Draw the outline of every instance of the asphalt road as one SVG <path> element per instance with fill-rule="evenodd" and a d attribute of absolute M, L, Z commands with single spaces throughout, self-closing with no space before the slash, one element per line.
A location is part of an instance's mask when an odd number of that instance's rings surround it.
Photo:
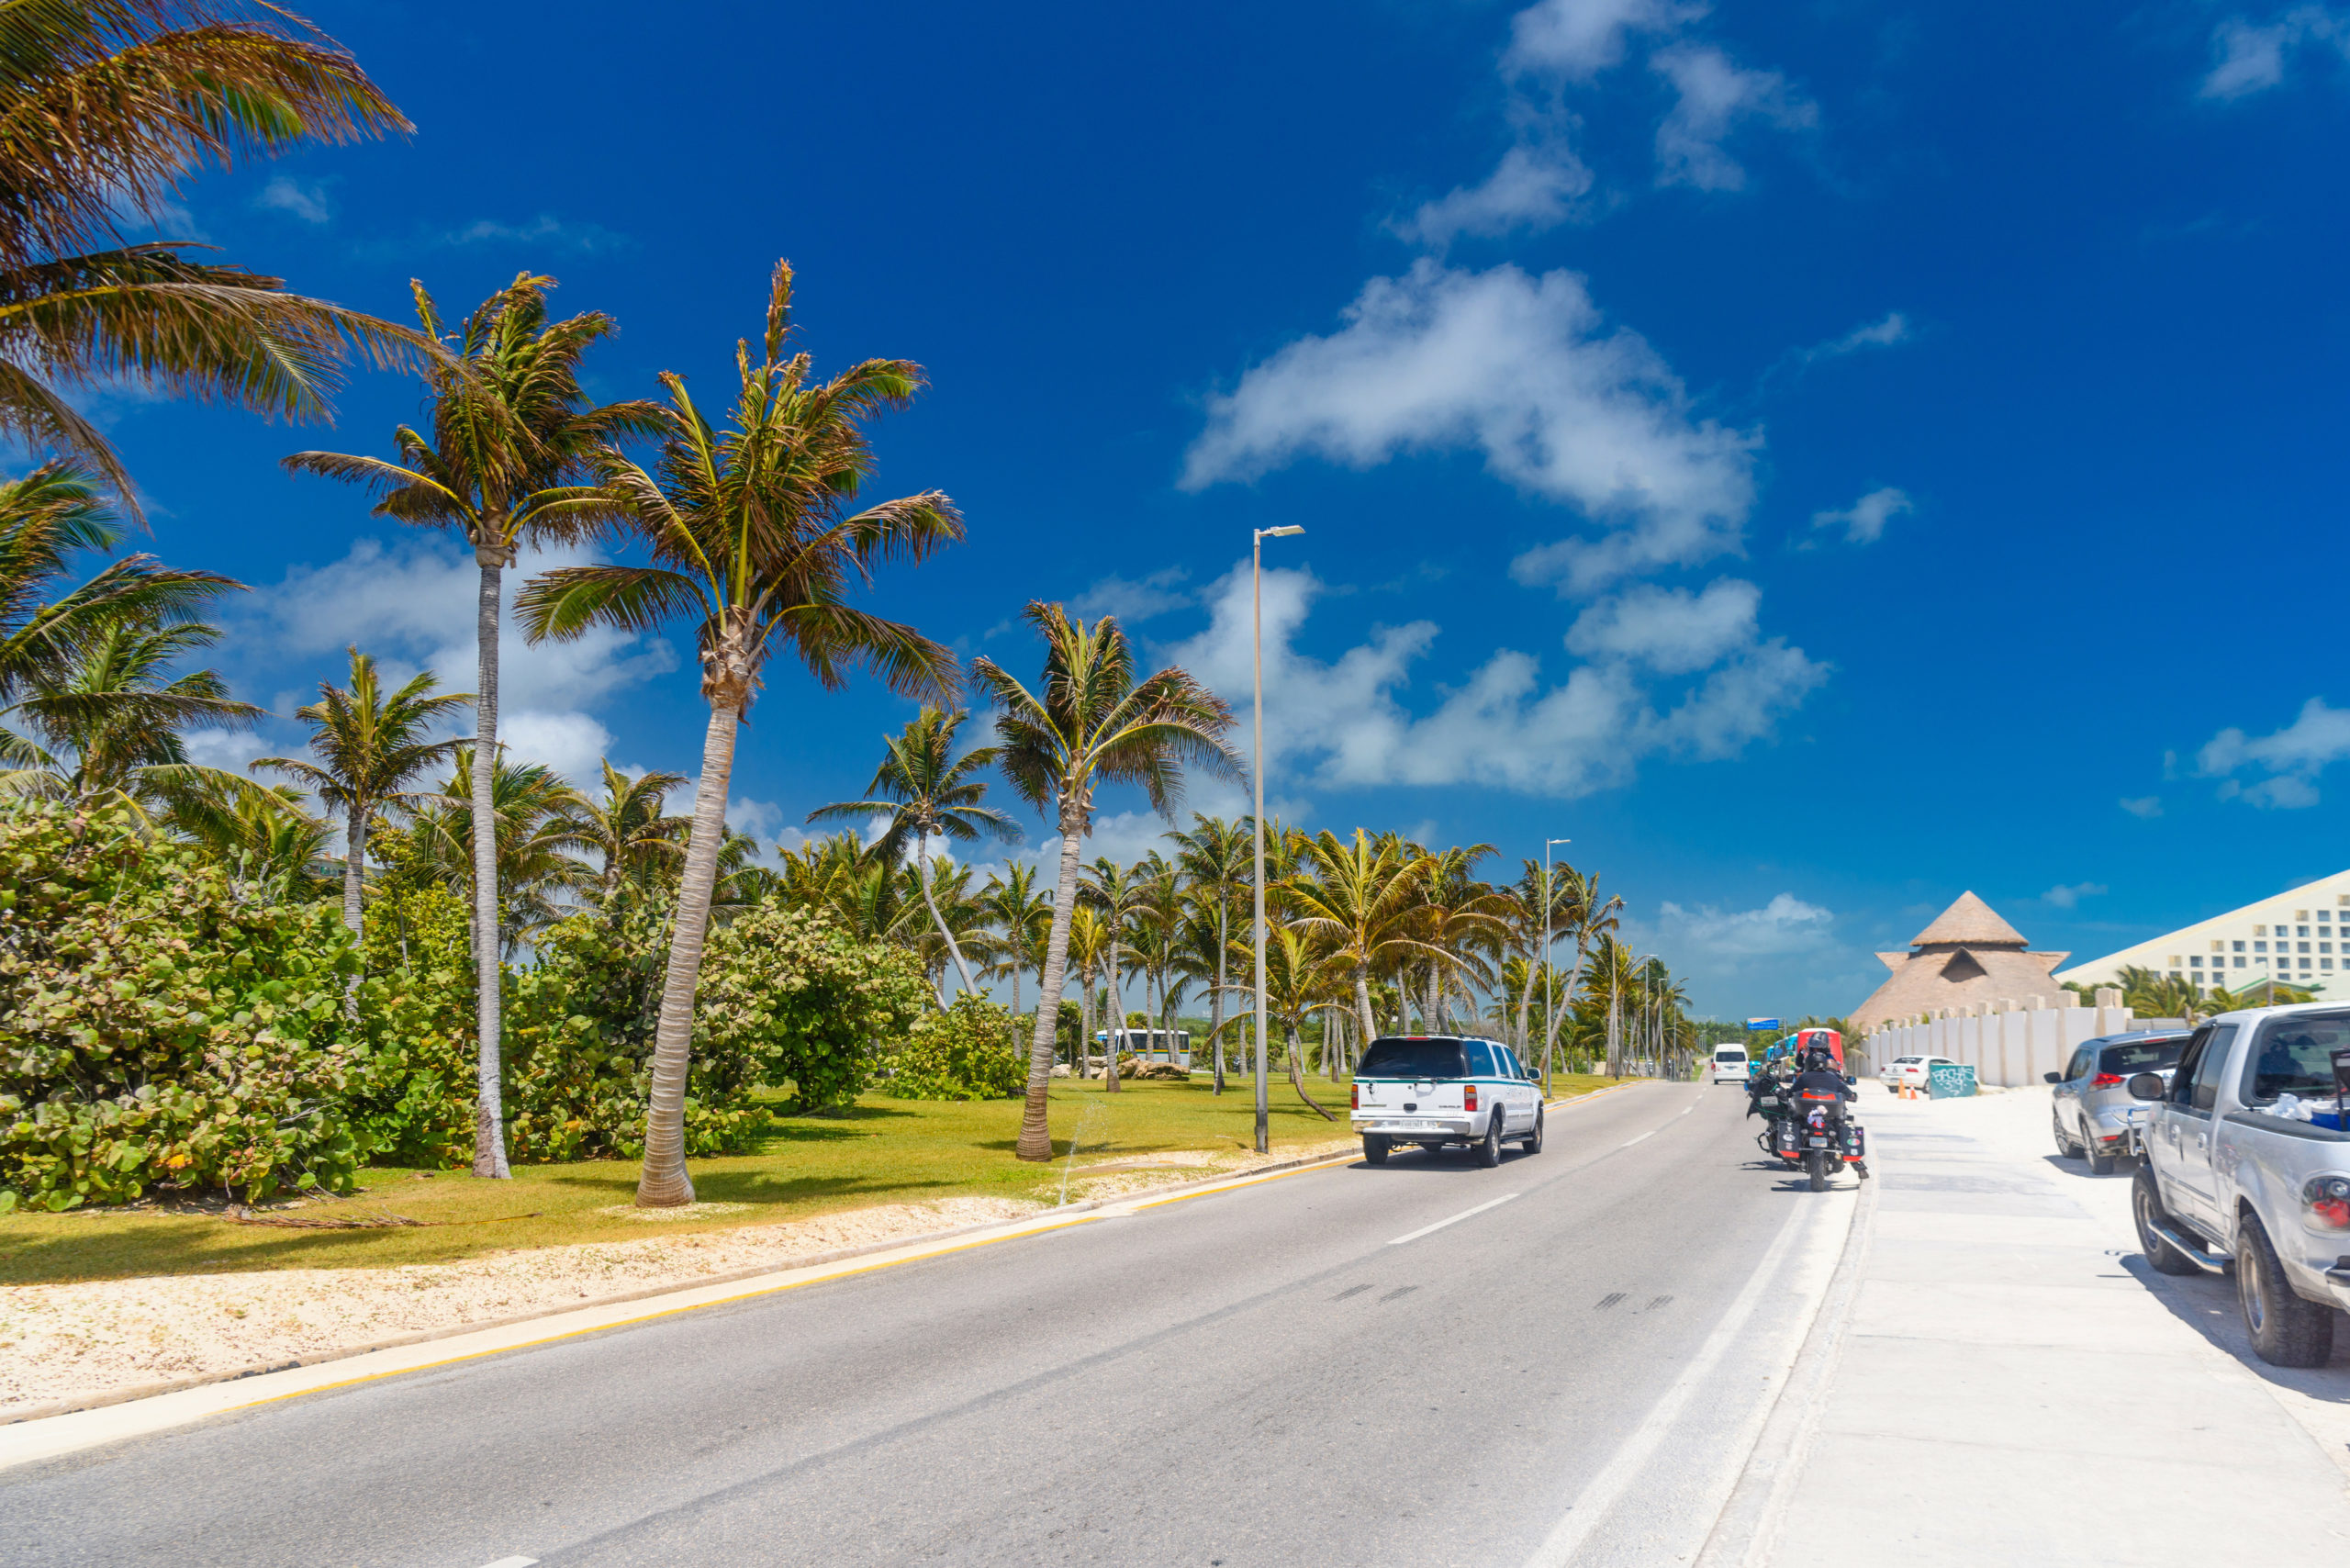
<path fill-rule="evenodd" d="M 1738 1089 L 1647 1083 L 1551 1114 L 1548 1148 L 1481 1170 L 1463 1154 L 1335 1168 L 634 1327 L 306 1396 L 0 1474 L 0 1538 L 13 1564 L 472 1567 L 521 1559 L 567 1568 L 697 1563 L 1350 1565 L 1686 1563 L 1702 1544 L 1831 1267 L 1852 1198 L 1760 1169 Z"/>

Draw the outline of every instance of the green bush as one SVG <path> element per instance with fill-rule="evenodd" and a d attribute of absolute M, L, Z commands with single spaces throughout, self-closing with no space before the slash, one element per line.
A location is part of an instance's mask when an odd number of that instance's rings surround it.
<path fill-rule="evenodd" d="M 221 868 L 202 864 L 194 850 L 155 842 L 128 809 L 82 812 L 62 803 L 23 802 L 0 814 L 0 1212 L 23 1204 L 53 1210 L 133 1199 L 153 1187 L 217 1187 L 254 1201 L 292 1186 L 348 1190 L 362 1152 L 343 1103 L 364 1067 L 364 1047 L 342 1014 L 343 979 L 358 970 L 358 954 L 334 907 L 246 902 Z"/>
<path fill-rule="evenodd" d="M 946 1013 L 929 1012 L 918 1017 L 889 1060 L 889 1075 L 883 1086 L 887 1093 L 895 1098 L 937 1101 L 973 1101 L 1015 1097 L 1024 1092 L 1027 1074 L 1026 1053 L 1013 1045 L 1013 1017 L 1006 1007 L 963 991 Z"/>
<path fill-rule="evenodd" d="M 917 958 L 904 948 L 860 940 L 821 913 L 767 904 L 754 907 L 712 933 L 701 971 L 694 1051 L 698 1070 L 708 1063 L 710 1091 L 727 1095 L 758 1081 L 791 1086 L 799 1111 L 822 1111 L 847 1103 L 868 1085 L 878 1066 L 878 1043 L 900 1037 L 924 1010 L 929 988 Z"/>
<path fill-rule="evenodd" d="M 470 947 L 471 911 L 464 900 L 443 887 L 399 888 L 371 900 L 366 909 L 364 946 L 370 977 L 362 991 L 362 1017 L 369 1046 L 368 1058 L 353 1095 L 352 1116 L 372 1158 L 405 1166 L 450 1167 L 469 1163 L 473 1149 L 477 1068 L 475 964 Z"/>

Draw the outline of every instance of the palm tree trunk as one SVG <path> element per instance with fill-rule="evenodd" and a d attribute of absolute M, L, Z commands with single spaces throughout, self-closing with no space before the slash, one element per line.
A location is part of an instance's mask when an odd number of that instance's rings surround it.
<path fill-rule="evenodd" d="M 475 928 L 477 982 L 477 1098 L 473 1175 L 501 1180 L 510 1176 L 503 1137 L 501 1040 L 501 950 L 493 787 L 497 749 L 501 577 L 512 551 L 499 547 L 476 547 L 480 581 L 477 612 L 478 679 L 476 701 L 477 722 L 472 767 L 472 792 Z"/>
<path fill-rule="evenodd" d="M 931 888 L 928 858 L 926 853 L 926 834 L 918 834 L 917 850 L 918 863 L 918 879 L 924 902 L 959 975 L 964 991 L 976 993 L 977 989 L 967 963 L 938 910 Z"/>
<path fill-rule="evenodd" d="M 363 938 L 363 901 L 365 814 L 363 804 L 354 801 L 347 807 L 343 903 L 344 922 L 357 946 Z M 345 983 L 344 1011 L 348 1017 L 357 1017 L 357 992 L 363 974 L 356 969 Z"/>
<path fill-rule="evenodd" d="M 1108 995 L 1105 1009 L 1109 1036 L 1104 1043 L 1105 1092 L 1119 1092 L 1120 1085 L 1117 1070 L 1118 1036 L 1125 1028 L 1120 958 L 1120 946 L 1114 938 L 1108 944 L 1107 965 Z"/>
<path fill-rule="evenodd" d="M 1565 986 L 1550 1002 L 1550 1015 L 1546 1020 L 1546 1037 L 1543 1055 L 1543 1080 L 1546 1096 L 1550 1086 L 1552 1057 L 1557 1039 L 1561 1009 L 1569 1005 L 1575 987 L 1579 982 L 1584 958 L 1583 944 L 1578 941 L 1575 961 L 1570 971 Z"/>
<path fill-rule="evenodd" d="M 1049 1162 L 1053 1157 L 1046 1114 L 1052 1066 L 1054 1062 L 1058 1014 L 1066 979 L 1070 915 L 1075 904 L 1082 834 L 1081 821 L 1075 802 L 1065 798 L 1060 813 L 1062 848 L 1057 896 L 1047 942 L 1046 965 L 1040 978 L 1040 999 L 1031 1045 L 1029 1076 L 1015 1157 L 1024 1161 Z M 1080 1042 L 1080 1061 L 1085 1046 Z"/>
<path fill-rule="evenodd" d="M 657 1023 L 643 1169 L 635 1205 L 651 1208 L 685 1206 L 696 1201 L 684 1151 L 683 1106 L 690 1066 L 690 1042 L 697 987 L 724 831 L 725 809 L 738 725 L 739 700 L 712 699 L 711 708 Z"/>
<path fill-rule="evenodd" d="M 1220 1096 L 1225 1091 L 1225 1059 L 1223 1032 L 1225 1018 L 1225 989 L 1226 982 L 1226 947 L 1228 939 L 1226 909 L 1220 896 L 1219 904 L 1216 985 L 1212 1006 L 1212 1035 L 1214 1066 L 1214 1094 Z"/>
<path fill-rule="evenodd" d="M 1284 1026 L 1288 1076 L 1300 1099 L 1327 1121 L 1336 1121 L 1334 1114 L 1315 1102 L 1307 1092 L 1303 1074 L 1303 1045 L 1299 1031 L 1293 1022 L 1286 1022 Z"/>

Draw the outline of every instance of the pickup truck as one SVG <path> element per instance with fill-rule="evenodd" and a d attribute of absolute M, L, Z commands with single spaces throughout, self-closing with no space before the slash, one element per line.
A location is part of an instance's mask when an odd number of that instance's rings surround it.
<path fill-rule="evenodd" d="M 1539 1085 L 1505 1044 L 1482 1037 L 1449 1036 L 1384 1036 L 1371 1043 L 1353 1075 L 1351 1124 L 1361 1137 L 1367 1163 L 1382 1165 L 1396 1144 L 1417 1144 L 1434 1157 L 1449 1144 L 1470 1144 L 1481 1166 L 1498 1166 L 1505 1141 L 1521 1141 L 1528 1155 L 1540 1152 L 1545 1122 Z"/>
<path fill-rule="evenodd" d="M 2153 1268 L 2168 1274 L 2233 1272 L 2243 1317 L 2256 1353 L 2274 1365 L 2322 1366 L 2331 1353 L 2335 1309 L 2350 1307 L 2350 1133 L 2323 1123 L 2337 1120 L 2334 1052 L 2350 1053 L 2350 1007 L 2320 1003 L 2228 1013 L 2201 1025 L 2188 1041 L 2169 1085 L 2155 1072 L 2140 1072 L 2126 1081 L 2130 1094 L 2148 1103 L 2148 1114 L 2132 1129 L 2140 1166 L 2133 1179 L 2132 1207 L 2141 1247 Z M 2299 1119 L 2293 1113 L 2315 1110 L 2323 1121 Z"/>

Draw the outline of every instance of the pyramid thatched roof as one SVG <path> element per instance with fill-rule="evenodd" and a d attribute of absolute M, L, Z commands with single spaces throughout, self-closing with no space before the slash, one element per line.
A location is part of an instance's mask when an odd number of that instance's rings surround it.
<path fill-rule="evenodd" d="M 1848 1019 L 1852 1029 L 1864 1033 L 1886 1022 L 1997 1000 L 2009 1000 L 2020 1005 L 2034 995 L 2051 1002 L 2062 990 L 2050 974 L 2068 953 L 2028 951 L 2025 938 L 1969 890 L 1947 908 L 1913 939 L 1911 952 L 1880 952 L 1875 956 L 1894 972 Z"/>

